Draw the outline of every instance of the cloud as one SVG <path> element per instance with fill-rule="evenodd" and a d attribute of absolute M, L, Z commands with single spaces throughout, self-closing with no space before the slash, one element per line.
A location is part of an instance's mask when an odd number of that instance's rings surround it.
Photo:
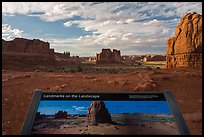
<path fill-rule="evenodd" d="M 86 108 L 82 106 L 72 106 L 72 108 L 73 108 L 77 111 L 86 111 Z"/>
<path fill-rule="evenodd" d="M 73 25 L 73 22 L 66 22 L 65 21 L 64 26 L 70 27 L 69 26 Z"/>
<path fill-rule="evenodd" d="M 6 24 L 2 24 L 2 38 L 5 40 L 12 40 L 17 37 L 22 37 L 22 35 L 23 31 L 19 29 L 12 29 L 10 25 Z"/>
<path fill-rule="evenodd" d="M 56 3 L 49 2 L 45 3 L 41 2 L 40 3 L 34 2 L 20 2 L 16 3 L 12 2 L 2 2 L 2 14 L 5 16 L 19 14 L 24 14 L 30 16 L 36 16 L 47 22 L 54 22 L 59 20 L 66 19 L 67 21 L 62 24 L 67 29 L 73 25 L 90 33 L 86 36 L 82 35 L 76 38 L 56 39 L 50 39 L 48 40 L 53 47 L 67 46 L 72 52 L 80 54 L 94 54 L 90 52 L 96 53 L 96 51 L 100 52 L 101 48 L 113 48 L 120 49 L 122 54 L 126 54 L 135 52 L 135 54 L 141 53 L 143 51 L 141 47 L 147 50 L 153 50 L 158 53 L 163 52 L 163 50 L 166 46 L 166 40 L 175 33 L 175 28 L 182 16 L 189 12 L 194 11 L 202 15 L 202 2 L 130 2 L 109 2 L 101 3 L 79 2 L 68 3 L 64 2 L 54 2 Z M 20 30 L 15 30 L 16 34 L 21 34 Z M 36 15 L 32 13 L 40 13 Z M 76 19 L 73 17 L 81 17 Z M 5 33 L 3 37 L 6 37 Z M 160 46 L 161 50 L 158 50 Z M 158 47 L 154 49 L 153 47 Z"/>
<path fill-rule="evenodd" d="M 154 51 L 156 53 L 164 53 L 164 48 L 166 48 L 166 40 L 175 32 L 175 28 L 176 24 L 180 21 L 176 19 L 158 21 L 157 19 L 153 19 L 146 22 L 132 22 L 130 26 L 130 24 L 117 24 L 117 21 L 109 20 L 104 22 L 100 22 L 95 20 L 73 21 L 71 23 L 77 24 L 78 22 L 78 27 L 87 30 L 95 32 L 95 33 L 89 35 L 81 36 L 75 39 L 59 39 L 60 42 L 68 43 L 70 42 L 73 44 L 63 44 L 63 46 L 67 46 L 67 48 L 71 50 L 71 53 L 82 55 L 94 55 L 100 52 L 102 48 L 113 48 L 120 49 L 122 55 L 135 54 L 144 54 L 144 50 L 146 52 L 150 52 Z M 157 48 L 151 48 L 155 45 Z M 144 47 L 143 51 L 141 47 Z M 159 46 L 161 50 L 158 48 Z M 57 43 L 56 46 L 57 48 Z"/>
<path fill-rule="evenodd" d="M 112 5 L 112 7 L 105 5 L 108 3 L 104 3 L 97 6 L 97 8 L 95 7 L 100 14 L 94 13 L 86 14 L 86 10 L 82 16 L 82 19 L 84 14 L 86 19 L 66 22 L 64 25 L 71 26 L 69 25 L 77 24 L 78 27 L 87 31 L 92 31 L 93 33 L 92 35 L 80 36 L 78 39 L 81 44 L 86 43 L 86 45 L 92 45 L 99 48 L 107 47 L 112 48 L 120 48 L 123 52 L 127 45 L 131 50 L 131 47 L 140 47 L 142 44 L 144 48 L 150 46 L 160 46 L 161 48 L 165 47 L 166 43 L 166 39 L 171 36 L 171 34 L 175 32 L 175 28 L 179 21 L 178 17 L 179 18 L 189 11 L 189 6 L 192 8 L 194 4 L 194 10 L 201 12 L 201 8 L 197 8 L 201 6 L 195 3 L 184 3 L 179 5 L 170 3 L 131 3 L 117 3 Z M 87 9 L 92 9 L 92 6 Z M 182 10 L 177 10 L 182 8 Z M 107 11 L 106 13 L 103 11 Z M 133 12 L 130 11 L 137 11 Z M 106 15 L 106 17 L 103 16 Z"/>
<path fill-rule="evenodd" d="M 145 22 L 144 25 L 151 25 L 158 24 L 159 26 L 160 22 L 156 19 L 154 19 L 148 22 Z"/>
<path fill-rule="evenodd" d="M 126 19 L 126 23 L 131 23 L 135 20 L 132 18 L 128 18 L 130 19 Z"/>
<path fill-rule="evenodd" d="M 197 12 L 202 14 L 202 2 L 167 2 L 163 3 L 159 2 L 115 2 L 98 3 L 82 2 L 44 2 L 2 2 L 2 15 L 12 15 L 17 13 L 22 14 L 28 14 L 36 12 L 42 12 L 39 15 L 40 18 L 46 21 L 56 21 L 62 19 L 66 19 L 71 18 L 75 16 L 79 16 L 85 19 L 107 20 L 112 19 L 116 20 L 119 19 L 125 19 L 127 23 L 131 22 L 135 20 L 144 19 L 157 16 L 163 16 L 167 17 L 174 16 L 182 16 L 188 12 L 193 11 Z"/>

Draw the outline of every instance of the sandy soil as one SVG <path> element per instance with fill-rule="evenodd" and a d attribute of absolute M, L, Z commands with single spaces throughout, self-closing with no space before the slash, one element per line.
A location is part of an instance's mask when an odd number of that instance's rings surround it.
<path fill-rule="evenodd" d="M 202 74 L 201 70 L 191 69 L 183 69 L 176 68 L 168 70 L 139 70 L 131 73 L 123 74 L 102 74 L 86 73 L 88 74 L 80 73 L 66 73 L 44 72 L 20 72 L 16 71 L 2 70 L 2 134 L 19 134 L 29 106 L 35 89 L 40 89 L 50 91 L 57 91 L 80 92 L 109 92 L 117 93 L 122 92 L 127 93 L 149 91 L 161 92 L 161 91 L 166 89 L 171 90 L 190 130 L 191 134 L 202 134 Z"/>
<path fill-rule="evenodd" d="M 168 135 L 179 135 L 179 133 L 175 124 L 170 123 L 166 123 L 165 125 L 159 122 L 156 122 L 152 123 L 148 123 L 136 125 L 123 126 L 119 125 L 114 125 L 106 123 L 103 124 L 101 123 L 95 126 L 91 125 L 92 126 L 84 124 L 74 128 L 66 128 L 62 129 L 50 128 L 45 128 L 41 129 L 36 132 L 34 130 L 33 134 L 68 134 L 66 133 L 73 134 L 89 134 L 98 135 L 96 134 L 103 135 Z"/>
<path fill-rule="evenodd" d="M 140 134 L 147 135 L 153 135 L 151 134 L 158 135 L 179 135 L 179 129 L 176 123 L 173 119 L 173 115 L 157 114 L 112 114 L 111 117 L 113 123 L 96 123 L 94 124 L 87 121 L 87 117 L 76 117 L 74 118 L 70 117 L 67 119 L 54 119 L 54 117 L 50 117 L 50 116 L 42 118 L 43 119 L 37 119 L 34 123 L 33 129 L 31 134 L 79 134 L 110 135 L 142 135 Z"/>

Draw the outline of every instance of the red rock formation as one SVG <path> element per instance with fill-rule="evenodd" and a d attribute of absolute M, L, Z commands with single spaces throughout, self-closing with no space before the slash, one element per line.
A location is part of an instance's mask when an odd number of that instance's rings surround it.
<path fill-rule="evenodd" d="M 168 46 L 167 48 L 166 65 L 167 68 L 176 67 L 181 67 L 185 66 L 190 67 L 201 67 L 202 65 L 202 15 L 200 15 L 194 12 L 191 12 L 182 17 L 179 23 L 176 28 L 175 35 L 167 40 L 167 44 Z"/>
<path fill-rule="evenodd" d="M 25 53 L 36 54 L 53 55 L 54 57 L 54 49 L 50 49 L 50 44 L 48 42 L 44 42 L 40 40 L 36 39 L 30 40 L 22 38 L 15 38 L 14 40 L 10 41 L 6 41 L 2 39 L 2 52 L 7 53 L 5 52 L 10 52 Z"/>
<path fill-rule="evenodd" d="M 78 56 L 70 56 L 70 53 L 55 53 L 55 60 L 59 62 L 57 63 L 61 65 L 76 64 L 79 64 L 84 61 L 86 60 L 82 58 L 81 58 Z"/>
<path fill-rule="evenodd" d="M 36 67 L 38 65 L 55 65 L 56 63 L 54 53 L 54 49 L 50 49 L 50 46 L 48 42 L 44 42 L 39 40 L 33 39 L 35 40 L 30 40 L 21 38 L 17 38 L 11 41 L 6 41 L 2 39 L 2 67 L 6 69 L 13 69 L 15 68 L 20 69 L 24 69 Z"/>
<path fill-rule="evenodd" d="M 40 114 L 40 112 L 37 112 L 36 115 L 35 119 L 38 120 L 40 120 L 44 118 L 45 116 L 45 114 Z"/>
<path fill-rule="evenodd" d="M 67 117 L 68 116 L 66 111 L 57 111 L 59 112 L 55 113 L 54 118 L 57 119 L 66 119 Z"/>
<path fill-rule="evenodd" d="M 124 61 L 133 62 L 138 61 L 142 61 L 145 56 L 146 55 L 132 55 L 128 56 L 130 55 L 124 55 L 126 56 L 122 56 L 123 60 Z"/>
<path fill-rule="evenodd" d="M 96 63 L 99 64 L 115 63 L 120 63 L 122 58 L 121 57 L 120 50 L 113 49 L 113 53 L 110 49 L 102 49 L 102 52 L 98 54 L 96 54 Z"/>
<path fill-rule="evenodd" d="M 113 62 L 117 62 L 115 63 L 120 62 L 121 62 L 121 55 L 120 50 L 113 49 L 112 58 Z"/>
<path fill-rule="evenodd" d="M 50 45 L 48 42 L 44 42 L 40 40 L 34 39 L 35 40 L 30 40 L 22 38 L 17 38 L 11 41 L 6 41 L 2 39 L 2 65 L 4 69 L 15 69 L 13 68 L 20 69 L 28 69 L 26 68 L 32 69 L 36 68 L 39 66 L 54 66 L 65 65 L 80 64 L 83 60 L 77 56 L 70 57 L 70 52 L 58 53 L 54 53 L 54 49 L 50 49 Z"/>
<path fill-rule="evenodd" d="M 166 60 L 166 56 L 164 55 L 146 55 L 143 59 L 144 62 L 149 61 L 165 61 Z"/>
<path fill-rule="evenodd" d="M 92 105 L 88 108 L 88 112 L 87 119 L 89 123 L 110 123 L 112 122 L 110 113 L 109 113 L 107 108 L 106 107 L 104 102 L 102 101 L 94 101 L 90 104 Z"/>

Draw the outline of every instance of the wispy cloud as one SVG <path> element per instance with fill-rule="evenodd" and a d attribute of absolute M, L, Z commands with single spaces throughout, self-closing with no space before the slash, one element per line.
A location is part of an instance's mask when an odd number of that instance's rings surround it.
<path fill-rule="evenodd" d="M 85 107 L 81 106 L 73 106 L 71 107 L 77 111 L 87 111 Z"/>
<path fill-rule="evenodd" d="M 23 31 L 19 29 L 15 29 L 11 28 L 11 26 L 7 24 L 2 24 L 2 38 L 4 38 L 6 40 L 11 40 L 15 38 L 16 37 L 21 37 L 23 32 Z"/>
<path fill-rule="evenodd" d="M 78 54 L 83 54 L 85 49 L 89 47 L 89 55 L 94 53 L 90 52 L 100 51 L 101 48 L 116 48 L 121 50 L 123 54 L 128 54 L 133 53 L 132 49 L 134 49 L 135 54 L 142 53 L 143 50 L 152 51 L 159 53 L 164 51 L 163 50 L 166 46 L 166 41 L 169 37 L 173 35 L 175 28 L 179 21 L 182 16 L 187 13 L 193 11 L 202 14 L 202 2 L 123 2 L 112 2 L 101 3 L 79 2 L 68 3 L 64 2 L 47 3 L 39 2 L 41 3 L 33 2 L 17 2 L 19 3 L 11 2 L 2 2 L 2 14 L 6 16 L 10 15 L 21 14 L 36 16 L 44 21 L 49 22 L 53 22 L 64 19 L 71 19 L 71 21 L 64 22 L 65 29 L 67 29 L 73 25 L 83 30 L 91 32 L 91 34 L 85 36 L 83 35 L 79 37 L 75 38 L 57 39 L 49 39 L 52 45 L 56 47 L 60 45 L 71 47 L 71 49 L 78 49 Z M 74 19 L 77 15 L 81 19 Z M 31 13 L 39 13 L 35 15 Z M 4 33 L 4 37 L 6 36 Z"/>

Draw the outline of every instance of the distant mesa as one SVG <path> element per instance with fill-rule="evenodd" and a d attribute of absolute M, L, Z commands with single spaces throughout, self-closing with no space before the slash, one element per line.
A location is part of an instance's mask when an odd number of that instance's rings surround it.
<path fill-rule="evenodd" d="M 83 117 L 87 117 L 87 114 L 74 114 L 70 116 L 72 117 L 70 118 L 76 118 Z"/>
<path fill-rule="evenodd" d="M 92 102 L 89 108 L 88 107 L 87 121 L 90 123 L 110 123 L 112 122 L 110 113 L 109 112 L 107 108 L 106 107 L 105 103 L 102 101 L 92 101 Z"/>
<path fill-rule="evenodd" d="M 15 38 L 14 40 L 10 41 L 6 41 L 2 39 L 2 52 L 7 53 L 5 52 L 22 53 L 39 54 L 43 54 L 51 56 L 51 55 L 54 56 L 54 49 L 50 49 L 50 44 L 47 42 L 46 42 L 36 39 L 31 40 L 22 38 Z"/>
<path fill-rule="evenodd" d="M 39 112 L 36 113 L 36 118 L 34 119 L 38 120 L 43 119 L 45 116 L 45 114 L 42 114 Z"/>
<path fill-rule="evenodd" d="M 104 64 L 117 63 L 121 63 L 121 59 L 122 61 L 120 50 L 113 49 L 113 53 L 110 49 L 102 49 L 102 52 L 98 54 L 97 52 L 96 57 L 96 64 Z"/>
<path fill-rule="evenodd" d="M 57 111 L 59 112 L 55 113 L 54 118 L 55 119 L 67 119 L 68 115 L 66 111 Z"/>
<path fill-rule="evenodd" d="M 50 44 L 47 42 L 46 42 L 36 39 L 31 40 L 22 38 L 15 38 L 14 40 L 10 41 L 6 41 L 2 39 L 2 68 L 7 69 L 26 69 L 30 67 L 32 64 L 32 66 L 43 65 L 51 65 L 56 64 L 54 53 L 54 49 L 50 49 Z"/>
<path fill-rule="evenodd" d="M 50 43 L 46 42 L 36 39 L 31 40 L 23 38 L 14 38 L 16 39 L 10 41 L 6 41 L 2 39 L 2 60 L 3 68 L 9 69 L 18 68 L 22 69 L 27 68 L 32 68 L 38 66 L 36 65 L 50 66 L 48 65 L 56 66 L 70 64 L 78 64 L 80 63 L 82 59 L 77 56 L 70 57 L 70 52 L 58 53 L 54 51 L 55 50 L 50 48 Z"/>
<path fill-rule="evenodd" d="M 164 55 L 146 55 L 143 59 L 142 61 L 144 62 L 151 61 L 165 61 L 166 60 L 166 56 Z"/>
<path fill-rule="evenodd" d="M 175 35 L 167 40 L 167 49 L 166 62 L 166 66 L 167 68 L 178 67 L 184 67 L 182 66 L 189 67 L 201 67 L 202 65 L 202 15 L 200 15 L 195 12 L 191 12 L 182 17 L 179 23 L 176 28 Z"/>

